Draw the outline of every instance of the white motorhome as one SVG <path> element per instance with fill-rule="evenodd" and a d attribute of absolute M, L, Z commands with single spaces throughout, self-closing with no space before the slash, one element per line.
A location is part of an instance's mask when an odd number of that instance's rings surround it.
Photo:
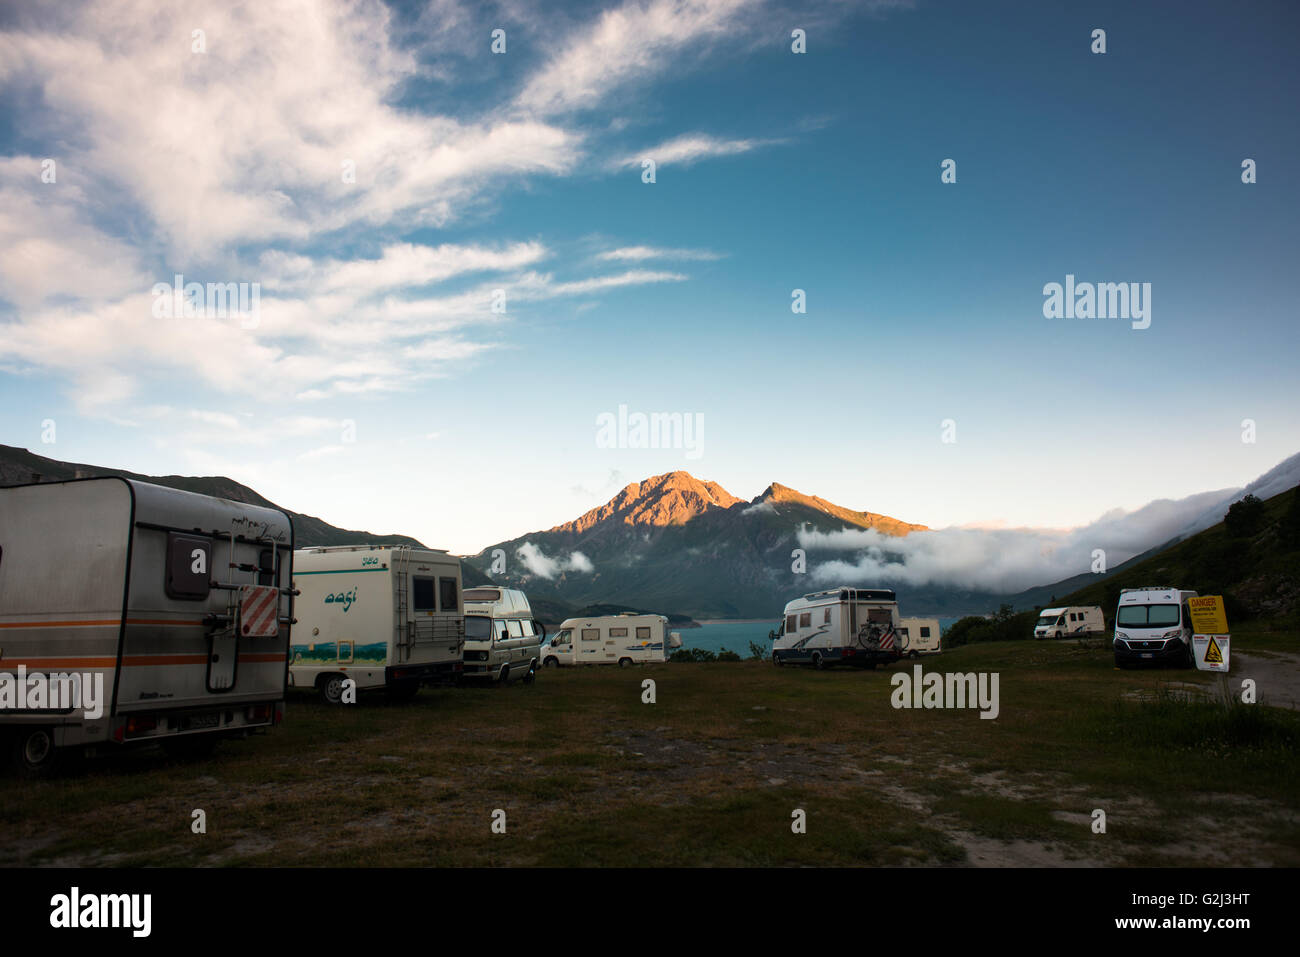
<path fill-rule="evenodd" d="M 1104 633 L 1105 627 L 1103 611 L 1099 606 L 1063 606 L 1065 607 L 1043 609 L 1034 627 L 1034 639 L 1076 637 L 1082 635 Z"/>
<path fill-rule="evenodd" d="M 941 627 L 937 618 L 900 618 L 899 631 L 899 648 L 903 656 L 915 658 L 923 654 L 932 654 L 940 652 Z"/>
<path fill-rule="evenodd" d="M 1117 607 L 1113 644 L 1115 664 L 1122 668 L 1135 664 L 1173 663 L 1185 667 L 1193 666 L 1192 638 L 1193 628 L 1187 599 L 1197 597 L 1197 592 L 1169 587 L 1142 587 L 1122 590 Z"/>
<path fill-rule="evenodd" d="M 590 664 L 616 664 L 623 668 L 636 663 L 663 662 L 667 660 L 673 649 L 681 648 L 681 634 L 668 631 L 668 619 L 661 615 L 627 613 L 613 616 L 567 619 L 562 623 L 558 632 L 547 640 L 541 651 L 543 666 Z"/>
<path fill-rule="evenodd" d="M 461 674 L 464 627 L 460 560 L 444 551 L 400 546 L 356 545 L 300 549 L 294 556 L 294 581 L 299 593 L 296 606 L 297 623 L 289 670 L 291 687 L 316 688 L 325 702 L 336 705 L 344 700 L 346 680 L 353 679 L 357 691 L 385 689 L 392 698 L 414 696 L 422 684 L 451 684 Z"/>
<path fill-rule="evenodd" d="M 281 511 L 115 477 L 105 477 L 0 488 L 0 731 L 7 736 L 18 772 L 32 777 L 48 773 L 62 748 L 103 749 L 159 742 L 172 754 L 206 753 L 221 736 L 242 736 L 276 725 L 282 718 L 293 601 L 290 587 L 294 530 L 290 518 Z M 17 700 L 3 693 L 14 689 L 25 674 L 24 693 Z M 42 683 L 50 695 L 27 696 Z"/>
<path fill-rule="evenodd" d="M 529 684 L 534 680 L 540 660 L 540 648 L 546 634 L 544 626 L 534 618 L 525 593 L 517 589 L 494 586 L 476 586 L 465 591 L 465 638 L 463 672 L 464 678 L 508 683 L 519 679 Z"/>
<path fill-rule="evenodd" d="M 775 664 L 806 663 L 822 669 L 838 664 L 873 668 L 879 663 L 896 661 L 901 655 L 898 632 L 900 621 L 895 593 L 891 590 L 843 587 L 805 595 L 787 603 L 780 628 L 769 636 L 773 641 L 773 660 Z"/>

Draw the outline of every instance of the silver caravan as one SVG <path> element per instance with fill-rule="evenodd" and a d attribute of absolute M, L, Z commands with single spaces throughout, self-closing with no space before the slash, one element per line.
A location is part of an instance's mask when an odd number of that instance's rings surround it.
<path fill-rule="evenodd" d="M 290 587 L 293 538 L 292 521 L 280 511 L 114 477 L 0 488 L 0 731 L 6 732 L 17 768 L 26 776 L 47 773 L 62 749 L 98 749 L 158 742 L 174 753 L 202 753 L 221 736 L 245 735 L 278 723 L 282 717 L 293 601 Z"/>
<path fill-rule="evenodd" d="M 289 671 L 291 687 L 315 688 L 328 704 L 344 703 L 346 683 L 351 678 L 357 691 L 385 689 L 392 698 L 414 696 L 422 684 L 450 684 L 460 676 L 464 632 L 460 561 L 444 551 L 400 546 L 357 545 L 299 549 L 294 558 L 294 584 L 299 593 L 295 610 L 298 618 Z"/>
<path fill-rule="evenodd" d="M 899 650 L 904 657 L 916 658 L 923 654 L 933 654 L 941 652 L 941 626 L 937 618 L 900 618 L 899 637 Z"/>
<path fill-rule="evenodd" d="M 540 647 L 546 636 L 544 626 L 534 619 L 527 597 L 521 590 L 494 586 L 478 586 L 465 590 L 465 627 L 464 678 L 508 683 L 518 679 L 530 684 L 535 678 L 540 659 Z"/>
<path fill-rule="evenodd" d="M 897 661 L 901 654 L 899 635 L 900 620 L 895 593 L 891 590 L 841 587 L 802 596 L 788 603 L 779 629 L 769 635 L 773 641 L 773 662 L 778 665 L 806 663 L 822 669 L 841 664 L 857 667 L 874 668 L 877 664 Z"/>

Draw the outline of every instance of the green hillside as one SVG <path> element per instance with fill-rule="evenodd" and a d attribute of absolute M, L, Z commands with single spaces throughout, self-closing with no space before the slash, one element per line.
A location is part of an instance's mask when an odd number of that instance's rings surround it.
<path fill-rule="evenodd" d="M 1107 577 L 1055 598 L 1058 605 L 1100 605 L 1110 621 L 1123 588 L 1165 586 L 1192 589 L 1199 593 L 1224 595 L 1229 623 L 1248 622 L 1289 630 L 1300 628 L 1300 485 L 1261 503 L 1252 511 L 1248 505 L 1235 523 L 1222 522 L 1151 556 L 1129 562 Z"/>

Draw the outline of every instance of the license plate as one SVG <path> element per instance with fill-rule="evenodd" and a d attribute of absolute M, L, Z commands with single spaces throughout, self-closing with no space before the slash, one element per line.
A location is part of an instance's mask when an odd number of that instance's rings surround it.
<path fill-rule="evenodd" d="M 219 715 L 215 713 L 211 714 L 195 715 L 185 717 L 182 722 L 182 728 L 185 730 L 191 730 L 218 727 L 219 723 Z"/>
<path fill-rule="evenodd" d="M 1149 653 L 1144 653 L 1140 656 L 1143 658 L 1149 659 L 1153 657 L 1153 654 Z"/>

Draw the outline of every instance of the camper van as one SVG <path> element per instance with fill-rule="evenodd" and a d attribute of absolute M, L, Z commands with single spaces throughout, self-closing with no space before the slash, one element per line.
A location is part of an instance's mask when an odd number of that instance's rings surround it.
<path fill-rule="evenodd" d="M 415 696 L 422 684 L 451 684 L 460 675 L 464 634 L 460 560 L 444 551 L 400 546 L 357 545 L 300 549 L 294 557 L 294 581 L 298 591 L 295 641 L 292 646 L 289 679 L 292 687 L 316 689 L 326 703 L 339 704 L 344 700 L 347 679 L 353 679 L 356 691 L 384 689 L 392 699 Z"/>
<path fill-rule="evenodd" d="M 923 654 L 934 654 L 940 652 L 941 627 L 937 618 L 901 618 L 899 624 L 899 648 L 902 656 L 916 658 Z"/>
<path fill-rule="evenodd" d="M 30 777 L 48 774 L 64 749 L 92 750 L 157 743 L 179 756 L 205 753 L 222 737 L 246 735 L 276 725 L 282 718 L 293 603 L 291 588 L 293 526 L 285 512 L 116 477 L 105 477 L 0 488 L 0 725 L 19 773 Z"/>
<path fill-rule="evenodd" d="M 534 619 L 526 595 L 521 590 L 494 586 L 476 586 L 465 591 L 465 637 L 463 675 L 465 679 L 483 680 L 507 683 L 520 679 L 529 684 L 534 680 L 540 657 L 540 648 L 545 636 L 545 628 Z"/>
<path fill-rule="evenodd" d="M 1193 666 L 1192 637 L 1193 631 L 1188 599 L 1198 597 L 1197 592 L 1167 587 L 1145 587 L 1122 590 L 1117 607 L 1113 647 L 1116 666 L 1123 668 L 1135 664 L 1171 663 L 1185 667 Z"/>
<path fill-rule="evenodd" d="M 805 595 L 787 603 L 780 628 L 768 636 L 773 640 L 773 662 L 777 665 L 808 663 L 820 670 L 838 664 L 874 668 L 878 663 L 897 661 L 901 654 L 898 631 L 900 623 L 895 593 L 891 590 L 843 587 Z"/>
<path fill-rule="evenodd" d="M 1034 627 L 1034 639 L 1074 637 L 1094 633 L 1099 634 L 1105 632 L 1105 624 L 1102 609 L 1097 606 L 1069 606 L 1065 607 L 1043 609 Z"/>
<path fill-rule="evenodd" d="M 635 663 L 665 662 L 673 649 L 681 648 L 681 634 L 668 631 L 668 619 L 661 615 L 620 614 L 622 615 L 564 620 L 557 633 L 546 641 L 541 650 L 543 666 L 590 664 L 616 664 L 624 668 Z"/>

